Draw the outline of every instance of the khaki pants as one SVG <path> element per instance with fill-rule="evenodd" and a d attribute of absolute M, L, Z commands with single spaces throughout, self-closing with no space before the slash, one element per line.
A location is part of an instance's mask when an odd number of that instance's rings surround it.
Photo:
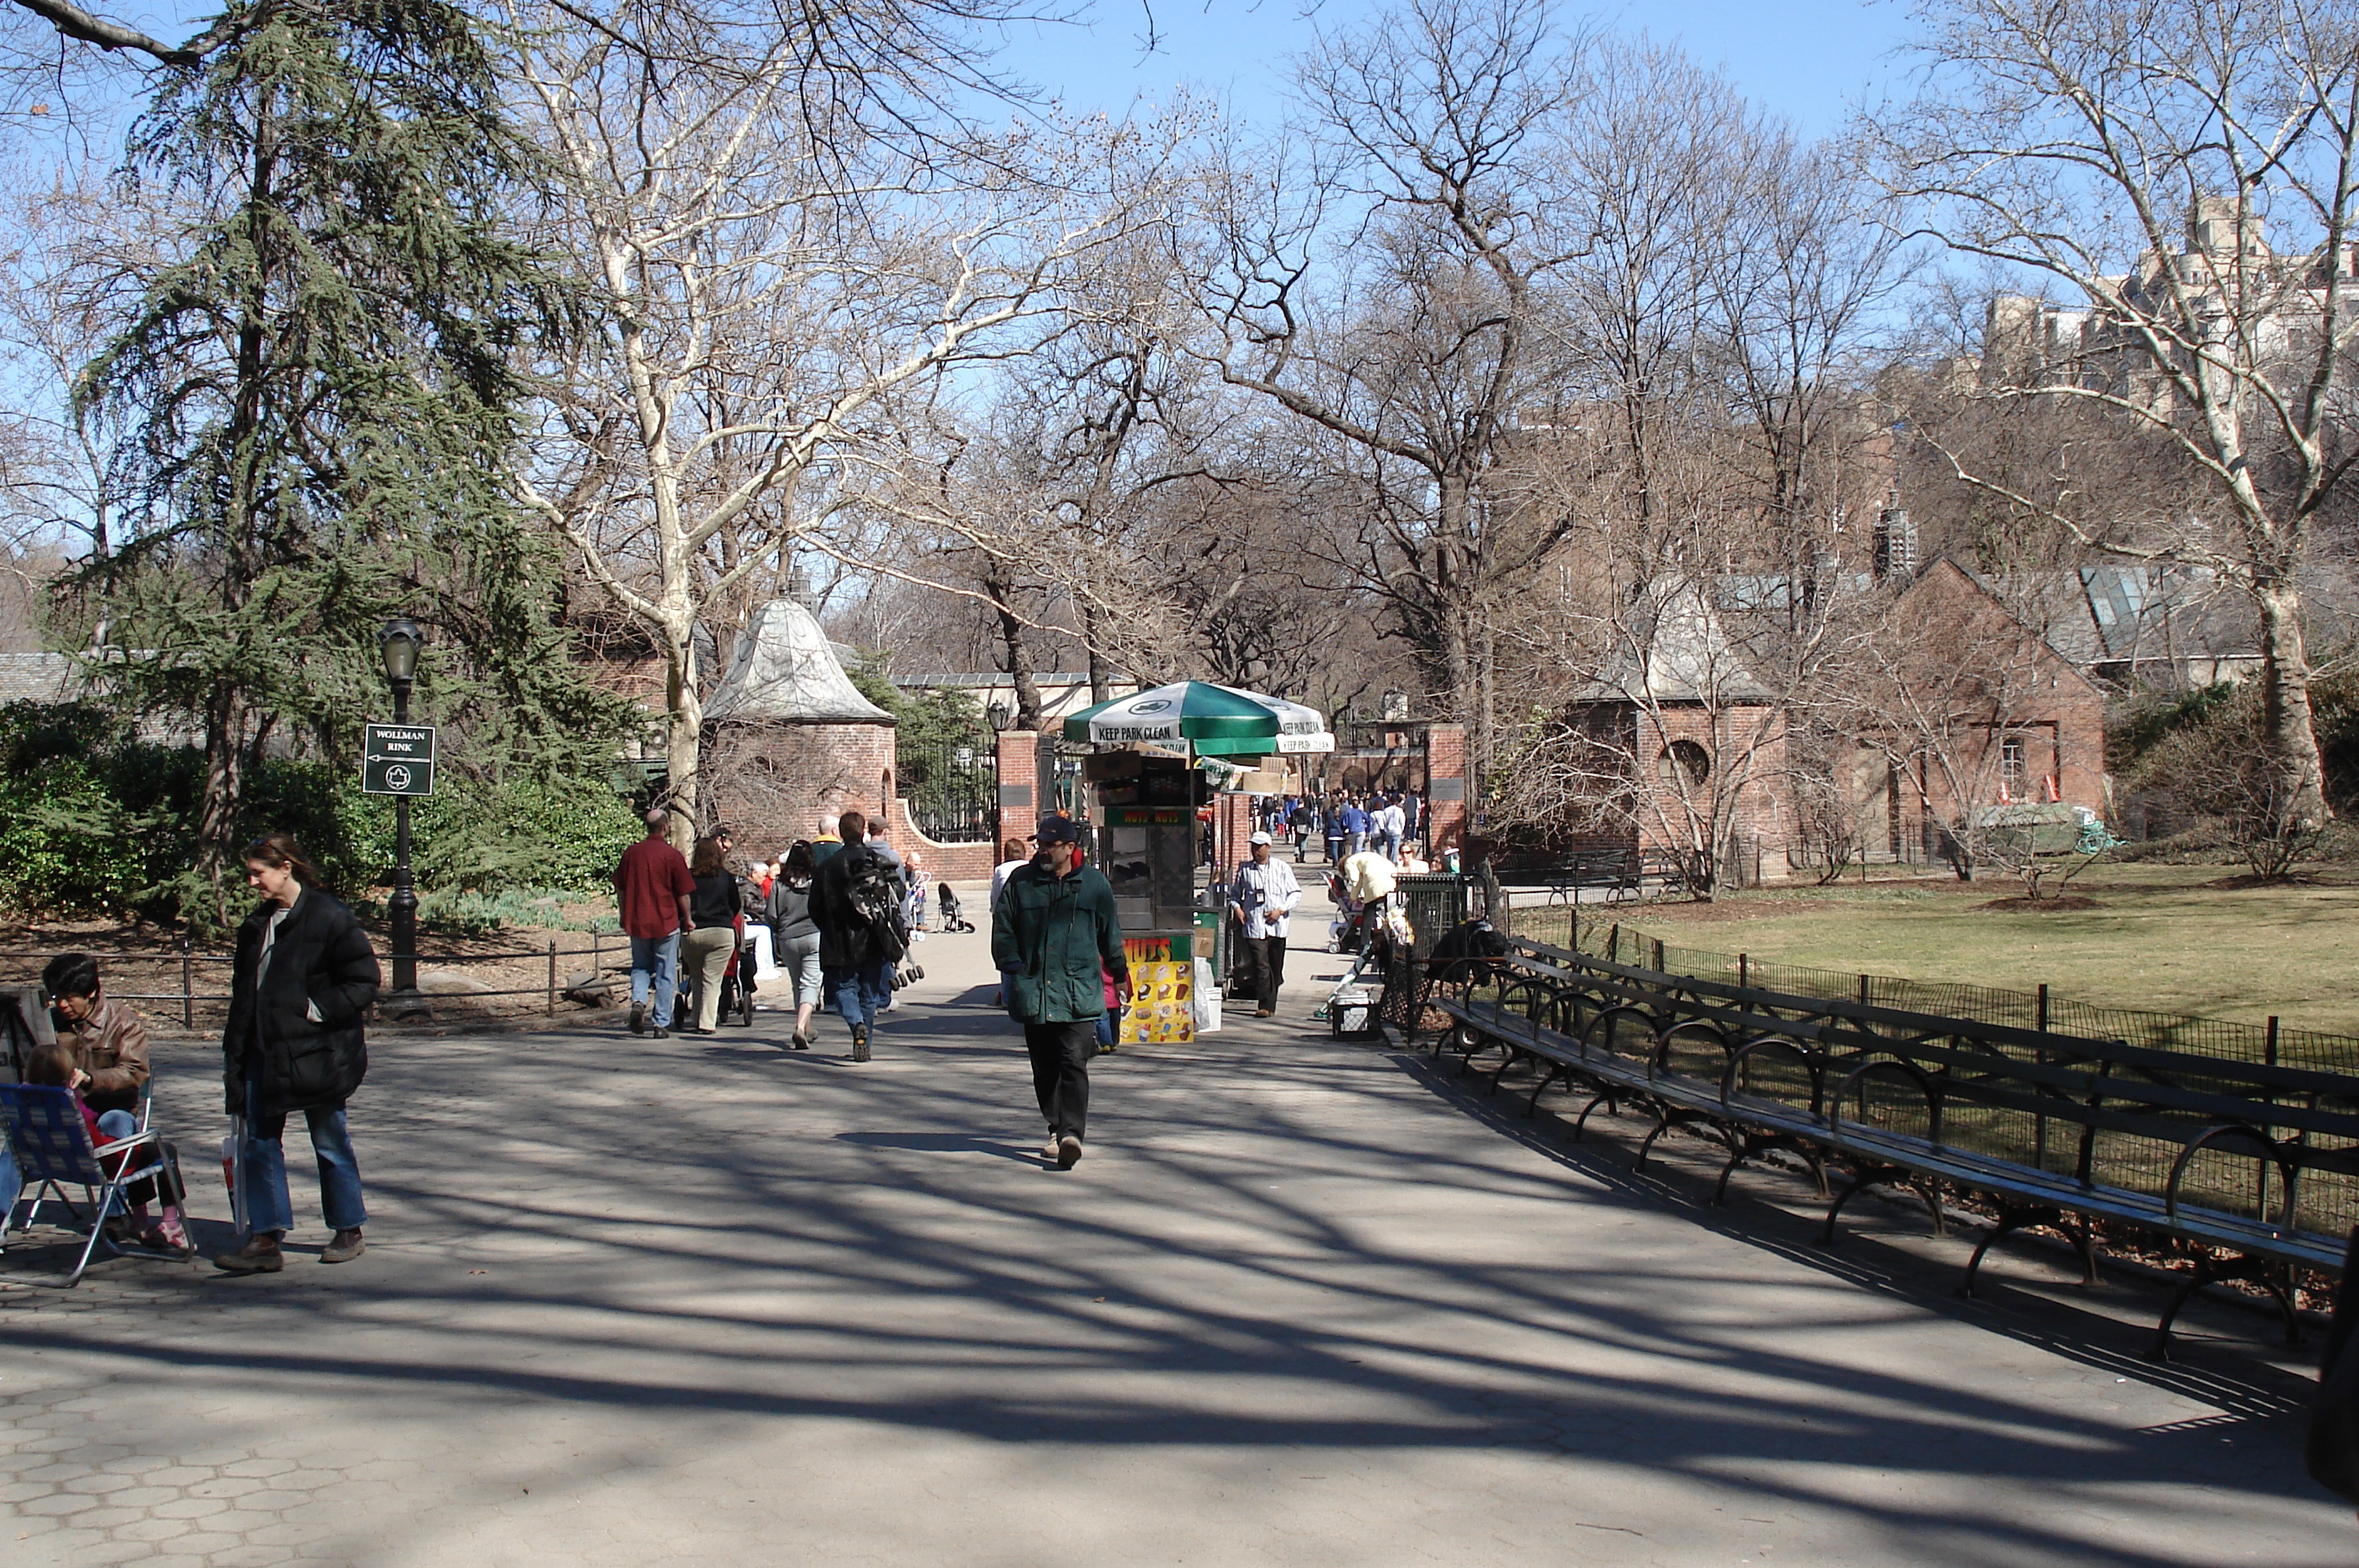
<path fill-rule="evenodd" d="M 694 980 L 696 1003 L 695 1028 L 710 1032 L 716 1026 L 722 982 L 737 939 L 734 926 L 695 928 L 683 937 L 681 958 L 683 971 Z"/>

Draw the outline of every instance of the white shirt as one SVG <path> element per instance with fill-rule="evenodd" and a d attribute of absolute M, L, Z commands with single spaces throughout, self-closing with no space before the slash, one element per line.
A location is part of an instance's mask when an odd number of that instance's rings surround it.
<path fill-rule="evenodd" d="M 1266 865 L 1248 860 L 1240 866 L 1232 888 L 1232 901 L 1243 908 L 1245 934 L 1248 940 L 1288 935 L 1288 917 L 1301 899 L 1300 887 L 1288 864 L 1274 855 Z"/>
<path fill-rule="evenodd" d="M 1398 805 L 1387 804 L 1375 811 L 1374 826 L 1376 832 L 1392 834 L 1401 834 L 1405 829 L 1405 814 Z"/>
<path fill-rule="evenodd" d="M 989 902 L 992 909 L 995 910 L 997 900 L 1008 878 L 1014 870 L 1030 863 L 1029 858 L 1004 861 L 995 867 L 992 877 Z"/>

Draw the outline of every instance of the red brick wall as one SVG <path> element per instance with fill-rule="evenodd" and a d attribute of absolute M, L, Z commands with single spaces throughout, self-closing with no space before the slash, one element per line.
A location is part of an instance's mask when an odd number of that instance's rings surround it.
<path fill-rule="evenodd" d="M 945 880 L 952 882 L 987 880 L 997 861 L 995 846 L 990 842 L 952 844 L 940 844 L 920 834 L 910 816 L 906 800 L 895 799 L 887 839 L 907 860 L 914 850 L 922 856 L 922 868 L 928 883 Z"/>
<path fill-rule="evenodd" d="M 1036 732 L 1010 730 L 999 735 L 997 749 L 998 803 L 1001 837 L 1027 838 L 1043 813 L 1038 759 L 1044 737 Z"/>
<path fill-rule="evenodd" d="M 997 859 L 992 844 L 940 844 L 919 833 L 896 789 L 896 734 L 885 724 L 766 725 L 730 726 L 727 744 L 716 752 L 727 761 L 708 777 L 707 789 L 717 820 L 731 828 L 739 845 L 754 855 L 775 856 L 796 840 L 815 838 L 821 817 L 853 808 L 875 817 L 885 801 L 889 841 L 903 853 L 918 850 L 929 880 L 967 881 L 986 878 Z"/>
<path fill-rule="evenodd" d="M 1638 713 L 1635 761 L 1638 779 L 1638 836 L 1641 846 L 1685 850 L 1694 847 L 1688 825 L 1690 804 L 1701 818 L 1699 827 L 1711 833 L 1714 818 L 1725 811 L 1726 831 L 1736 835 L 1747 858 L 1742 876 L 1751 878 L 1754 849 L 1759 847 L 1764 872 L 1785 866 L 1784 853 L 1795 831 L 1795 812 L 1786 767 L 1786 746 L 1782 728 L 1762 736 L 1763 710 L 1746 706 L 1724 707 L 1716 713 L 1701 704 L 1669 705 Z M 1684 739 L 1701 748 L 1712 770 L 1700 784 L 1690 786 L 1683 803 L 1678 780 L 1663 778 L 1658 764 L 1665 751 Z"/>
<path fill-rule="evenodd" d="M 1225 876 L 1248 856 L 1247 838 L 1254 830 L 1252 819 L 1252 797 L 1244 791 L 1217 793 L 1212 798 L 1214 809 L 1215 851 L 1221 861 L 1222 875 Z"/>
<path fill-rule="evenodd" d="M 1426 847 L 1436 860 L 1449 849 L 1463 846 L 1470 801 L 1475 790 L 1468 774 L 1465 730 L 1462 725 L 1434 724 L 1428 730 L 1426 820 L 1421 828 Z"/>
<path fill-rule="evenodd" d="M 815 838 L 821 818 L 853 807 L 873 814 L 893 791 L 896 756 L 894 729 L 886 724 L 765 724 L 723 727 L 704 786 L 718 820 L 731 829 L 737 844 L 750 854 L 773 856 L 798 839 Z"/>

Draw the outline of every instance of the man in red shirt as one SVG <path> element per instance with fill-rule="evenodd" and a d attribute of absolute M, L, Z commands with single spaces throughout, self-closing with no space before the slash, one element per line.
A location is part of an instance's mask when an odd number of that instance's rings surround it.
<path fill-rule="evenodd" d="M 689 902 L 695 887 L 685 858 L 664 838 L 669 814 L 660 808 L 647 812 L 647 835 L 623 855 L 614 879 L 622 925 L 631 942 L 631 1030 L 668 1039 L 677 985 L 677 961 L 680 932 L 689 927 Z M 653 1002 L 652 1030 L 648 1029 L 650 991 Z"/>

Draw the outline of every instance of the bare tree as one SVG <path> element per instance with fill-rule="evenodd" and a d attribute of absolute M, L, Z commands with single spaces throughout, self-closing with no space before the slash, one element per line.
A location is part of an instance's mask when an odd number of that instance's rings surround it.
<path fill-rule="evenodd" d="M 1572 96 L 1583 40 L 1558 38 L 1540 0 L 1409 0 L 1321 41 L 1296 71 L 1305 122 L 1287 134 L 1298 156 L 1234 157 L 1212 174 L 1213 230 L 1206 256 L 1192 258 L 1221 339 L 1206 348 L 1229 383 L 1256 392 L 1325 433 L 1364 506 L 1343 559 L 1417 650 L 1435 694 L 1467 718 L 1478 766 L 1492 749 L 1493 661 L 1484 612 L 1496 587 L 1526 575 L 1563 536 L 1564 520 L 1495 493 L 1492 474 L 1518 425 L 1555 403 L 1561 379 L 1540 321 L 1543 292 L 1589 242 L 1586 220 L 1555 181 L 1564 112 Z"/>
<path fill-rule="evenodd" d="M 2267 744 L 2288 823 L 2316 822 L 2327 811 L 2310 707 L 2299 574 L 2315 518 L 2343 485 L 2354 452 L 2348 437 L 2354 222 L 2359 212 L 2359 18 L 2331 0 L 2222 5 L 2211 0 L 2116 0 L 2031 8 L 2005 0 L 1936 0 L 1921 8 L 1925 91 L 1868 122 L 1886 180 L 1948 246 L 2038 277 L 2061 299 L 2001 301 L 1976 397 L 2081 405 L 2091 417 L 2059 428 L 2063 440 L 2029 443 L 2013 466 L 1950 449 L 1958 474 L 2027 517 L 2111 553 L 2215 570 L 2251 596 L 2261 629 Z M 2087 483 L 2086 459 L 2103 444 L 2128 441 L 2167 452 L 2169 482 L 2128 494 Z"/>
<path fill-rule="evenodd" d="M 745 583 L 799 549 L 860 561 L 854 503 L 909 458 L 903 436 L 953 368 L 1019 352 L 1045 330 L 1060 278 L 1125 229 L 1127 208 L 1106 182 L 1142 139 L 1127 125 L 1076 125 L 988 138 L 959 133 L 937 107 L 972 52 L 971 7 L 886 3 L 872 11 L 786 11 L 622 0 L 592 11 L 511 0 L 513 62 L 562 176 L 550 237 L 588 264 L 582 286 L 606 325 L 588 353 L 557 368 L 536 466 L 518 477 L 520 494 L 573 544 L 592 580 L 654 634 L 666 661 L 670 803 L 684 833 L 695 817 L 703 715 L 696 628 Z"/>
<path fill-rule="evenodd" d="M 11 550 L 53 556 L 105 556 L 122 541 L 124 514 L 135 502 L 125 477 L 111 459 L 124 433 L 114 411 L 76 400 L 72 387 L 93 344 L 114 329 L 138 283 L 169 250 L 170 193 L 148 191 L 131 202 L 108 173 L 90 165 L 70 164 L 55 169 L 12 169 L 6 193 L 10 241 L 0 252 L 0 321 L 7 325 L 0 355 L 8 391 L 0 411 L 0 522 Z"/>

